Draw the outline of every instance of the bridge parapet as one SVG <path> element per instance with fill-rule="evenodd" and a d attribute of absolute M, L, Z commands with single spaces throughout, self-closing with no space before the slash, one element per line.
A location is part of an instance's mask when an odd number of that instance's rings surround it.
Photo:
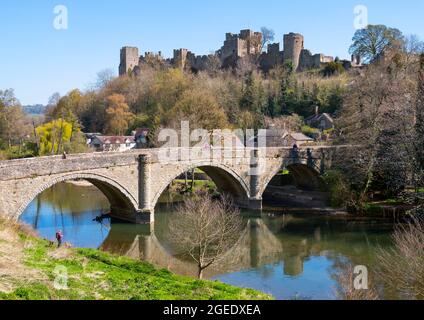
<path fill-rule="evenodd" d="M 83 170 L 132 165 L 137 164 L 138 158 L 141 154 L 149 155 L 149 158 L 152 163 L 160 162 L 166 164 L 171 163 L 175 164 L 183 162 L 198 161 L 204 161 L 221 162 L 224 164 L 230 164 L 233 159 L 235 164 L 250 164 L 254 150 L 259 150 L 259 157 L 268 159 L 283 158 L 292 158 L 292 148 L 269 148 L 257 149 L 251 148 L 229 149 L 218 149 L 210 148 L 208 152 L 201 148 L 174 148 L 172 149 L 143 149 L 126 152 L 107 152 L 69 155 L 64 160 L 62 156 L 52 156 L 13 160 L 0 161 L 0 180 L 18 179 L 22 178 Z M 334 149 L 334 147 L 318 146 L 320 147 L 300 148 L 298 158 L 307 159 L 307 149 L 311 149 L 312 159 L 322 159 L 322 155 Z M 171 157 L 163 157 L 164 153 L 175 155 Z"/>

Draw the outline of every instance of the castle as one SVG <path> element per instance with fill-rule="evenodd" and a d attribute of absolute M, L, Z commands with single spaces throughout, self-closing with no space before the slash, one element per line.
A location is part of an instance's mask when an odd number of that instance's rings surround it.
<path fill-rule="evenodd" d="M 157 54 L 150 52 L 146 52 L 144 56 L 139 56 L 139 52 L 138 48 L 132 47 L 123 47 L 121 51 L 119 71 L 119 75 L 125 75 L 131 72 L 136 74 L 140 72 L 140 65 L 152 61 L 156 61 L 177 68 L 191 70 L 195 72 L 204 70 L 213 65 L 217 65 L 221 68 L 235 67 L 240 59 L 251 57 L 255 58 L 262 70 L 266 72 L 277 66 L 289 61 L 291 61 L 295 71 L 301 71 L 319 68 L 328 63 L 334 61 L 333 57 L 327 56 L 323 54 L 313 54 L 308 50 L 304 48 L 304 39 L 303 35 L 296 33 L 291 33 L 284 35 L 283 46 L 285 47 L 280 52 L 280 44 L 276 43 L 268 44 L 266 52 L 263 52 L 263 37 L 262 33 L 249 30 L 241 30 L 239 34 L 227 33 L 223 46 L 214 54 L 198 56 L 186 49 L 180 49 L 174 50 L 173 59 L 167 59 L 163 58 L 161 52 Z"/>

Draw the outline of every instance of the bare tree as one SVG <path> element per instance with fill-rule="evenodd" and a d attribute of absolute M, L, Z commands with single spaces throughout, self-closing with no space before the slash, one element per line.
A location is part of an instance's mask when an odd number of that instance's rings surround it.
<path fill-rule="evenodd" d="M 357 146 L 344 155 L 342 170 L 347 174 L 352 184 L 358 193 L 358 205 L 367 200 L 375 189 L 383 191 L 387 195 L 398 195 L 410 182 L 411 174 L 411 166 L 415 155 L 413 134 L 414 130 L 414 118 L 413 109 L 416 93 L 416 63 L 409 63 L 400 52 L 399 55 L 388 61 L 370 66 L 365 72 L 363 77 L 356 78 L 350 85 L 344 100 L 341 119 L 339 124 L 344 142 Z"/>
<path fill-rule="evenodd" d="M 105 69 L 97 73 L 97 78 L 95 86 L 96 89 L 100 89 L 106 87 L 108 83 L 112 81 L 114 79 L 115 75 L 115 73 L 113 69 Z"/>
<path fill-rule="evenodd" d="M 262 42 L 261 46 L 263 51 L 267 45 L 273 41 L 274 41 L 275 37 L 275 31 L 266 27 L 262 27 L 261 29 L 262 37 Z"/>
<path fill-rule="evenodd" d="M 424 52 L 420 57 L 419 65 L 418 80 L 418 85 L 416 101 L 415 106 L 415 127 L 414 144 L 415 150 L 416 178 L 415 176 L 416 184 L 416 189 L 424 183 L 424 152 L 423 148 L 424 140 Z"/>
<path fill-rule="evenodd" d="M 204 270 L 212 265 L 220 262 L 228 251 L 235 246 L 243 229 L 242 221 L 239 211 L 234 207 L 232 202 L 229 198 L 224 196 L 219 200 L 215 200 L 207 193 L 198 193 L 193 197 L 187 198 L 178 210 L 169 225 L 169 235 L 170 239 L 174 244 L 178 254 L 186 255 L 194 261 L 198 267 L 198 278 L 202 280 Z"/>
<path fill-rule="evenodd" d="M 415 55 L 424 53 L 424 42 L 420 40 L 420 38 L 416 35 L 410 35 L 405 37 L 404 47 L 404 51 L 408 54 L 411 55 Z"/>

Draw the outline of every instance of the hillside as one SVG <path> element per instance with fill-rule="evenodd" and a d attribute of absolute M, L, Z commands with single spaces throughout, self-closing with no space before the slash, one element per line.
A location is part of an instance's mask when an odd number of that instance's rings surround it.
<path fill-rule="evenodd" d="M 219 282 L 201 281 L 186 277 L 175 275 L 166 270 L 160 270 L 147 263 L 134 260 L 127 258 L 114 256 L 97 250 L 85 249 L 56 248 L 54 244 L 36 237 L 33 231 L 24 226 L 0 219 L 0 299 L 18 299 L 25 300 L 30 299 L 51 300 L 63 299 L 78 300 L 149 300 L 176 299 L 189 300 L 193 299 L 210 300 L 246 300 L 271 299 L 268 295 L 252 290 L 233 287 Z M 65 284 L 59 273 L 66 269 L 68 278 L 66 290 L 56 290 L 54 283 Z"/>
<path fill-rule="evenodd" d="M 46 107 L 44 105 L 38 104 L 36 105 L 27 105 L 22 107 L 23 110 L 26 114 L 31 115 L 42 115 L 44 112 Z"/>

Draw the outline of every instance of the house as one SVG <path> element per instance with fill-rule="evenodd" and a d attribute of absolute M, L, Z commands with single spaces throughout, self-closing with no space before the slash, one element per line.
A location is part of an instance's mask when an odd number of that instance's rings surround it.
<path fill-rule="evenodd" d="M 136 147 L 136 142 L 134 136 L 114 136 L 92 135 L 88 141 L 89 146 L 93 148 L 98 152 L 123 152 L 128 151 Z"/>
<path fill-rule="evenodd" d="M 309 126 L 313 128 L 319 129 L 323 131 L 335 128 L 334 127 L 334 120 L 331 115 L 327 114 L 329 113 L 324 113 L 320 114 L 319 111 L 318 107 L 316 107 L 316 111 L 314 115 L 305 119 L 305 123 Z"/>
<path fill-rule="evenodd" d="M 99 133 L 84 133 L 85 139 L 86 137 L 87 145 L 90 146 L 91 144 L 91 143 L 95 136 L 100 136 L 103 134 Z"/>
<path fill-rule="evenodd" d="M 263 135 L 260 140 L 257 136 L 253 137 L 248 140 L 246 144 L 248 146 L 257 145 L 258 142 L 262 142 L 265 137 L 266 139 L 266 147 L 282 147 L 286 146 L 286 137 L 290 134 L 286 130 L 275 127 L 277 126 L 271 125 L 269 128 L 264 131 L 262 131 L 262 135 Z"/>
<path fill-rule="evenodd" d="M 269 147 L 280 147 L 285 146 L 285 140 L 288 134 L 289 133 L 285 130 L 279 129 L 274 126 L 272 126 L 268 129 L 266 129 L 266 146 Z"/>
<path fill-rule="evenodd" d="M 284 146 L 287 147 L 291 147 L 295 145 L 295 143 L 298 147 L 303 146 L 314 143 L 316 141 L 315 140 L 307 136 L 302 133 L 290 133 L 285 137 Z"/>
<path fill-rule="evenodd" d="M 314 143 L 315 140 L 307 136 L 302 133 L 298 133 L 294 132 L 291 133 L 285 130 L 278 129 L 274 127 L 270 127 L 272 128 L 266 130 L 266 147 L 270 148 L 277 147 L 292 147 L 296 144 L 298 147 Z M 254 139 L 256 144 L 258 140 L 257 136 L 250 140 Z"/>

